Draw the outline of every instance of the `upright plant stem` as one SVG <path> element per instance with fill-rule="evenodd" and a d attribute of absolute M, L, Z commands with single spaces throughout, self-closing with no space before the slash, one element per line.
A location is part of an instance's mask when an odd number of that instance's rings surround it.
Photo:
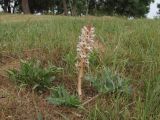
<path fill-rule="evenodd" d="M 78 94 L 81 101 L 82 98 L 82 90 L 81 85 L 82 87 L 82 81 L 84 74 L 84 66 L 83 61 L 81 61 L 80 68 L 78 76 L 78 84 L 77 89 L 78 87 Z"/>

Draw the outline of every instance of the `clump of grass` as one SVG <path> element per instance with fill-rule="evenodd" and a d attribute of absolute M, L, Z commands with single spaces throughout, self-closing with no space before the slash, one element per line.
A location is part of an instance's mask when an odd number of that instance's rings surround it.
<path fill-rule="evenodd" d="M 78 107 L 80 104 L 80 102 L 77 96 L 71 95 L 70 95 L 64 87 L 65 86 L 59 86 L 57 87 L 53 89 L 52 88 L 51 95 L 51 96 L 47 98 L 48 102 L 55 105 L 63 105 L 71 107 Z"/>
<path fill-rule="evenodd" d="M 117 74 L 113 74 L 109 68 L 104 68 L 102 72 L 103 73 L 101 73 L 94 77 L 93 75 L 88 75 L 86 76 L 86 80 L 89 80 L 96 89 L 98 92 L 102 93 L 113 92 L 117 91 L 126 93 L 130 93 L 131 89 L 130 88 L 127 80 L 122 78 L 118 75 Z"/>
<path fill-rule="evenodd" d="M 156 76 L 153 80 L 148 80 L 148 82 L 146 82 L 146 89 L 145 87 L 146 91 L 145 89 L 146 93 L 145 96 L 144 105 L 143 103 L 144 109 L 142 111 L 141 117 L 144 119 L 150 119 L 148 118 L 152 119 L 150 118 L 155 119 L 159 119 L 160 115 L 159 117 L 160 113 L 160 105 L 159 107 L 160 101 L 160 75 Z"/>
<path fill-rule="evenodd" d="M 10 79 L 16 83 L 17 85 L 21 85 L 31 87 L 35 90 L 38 91 L 44 91 L 51 87 L 52 87 L 52 83 L 55 78 L 56 74 L 60 72 L 63 69 L 55 66 L 50 66 L 46 68 L 45 68 L 42 66 L 40 61 L 32 60 L 27 61 L 23 60 L 21 60 L 20 63 L 20 68 L 19 70 L 13 69 L 7 71 L 8 74 Z"/>

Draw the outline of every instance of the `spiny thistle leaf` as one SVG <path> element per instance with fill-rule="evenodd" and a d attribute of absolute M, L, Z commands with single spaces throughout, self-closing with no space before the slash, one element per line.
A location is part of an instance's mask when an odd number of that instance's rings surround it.
<path fill-rule="evenodd" d="M 7 71 L 8 74 L 10 79 L 14 81 L 16 84 L 20 85 L 25 84 L 29 87 L 33 87 L 31 88 L 37 91 L 44 91 L 48 89 L 48 88 L 52 86 L 52 82 L 55 78 L 55 75 L 61 71 L 62 69 L 63 68 L 59 68 L 55 66 L 49 66 L 48 68 L 44 68 L 43 65 L 42 67 L 40 61 L 35 61 L 31 60 L 29 61 L 21 60 L 20 63 L 20 69 L 18 70 L 14 69 L 10 70 Z"/>
<path fill-rule="evenodd" d="M 86 80 L 90 81 L 94 87 L 98 90 L 98 92 L 102 93 L 113 92 L 118 91 L 126 93 L 130 93 L 131 91 L 131 89 L 129 85 L 127 80 L 122 78 L 119 76 L 115 74 L 113 74 L 109 68 L 104 68 L 102 73 L 100 74 L 95 77 L 91 75 L 88 75 L 84 78 L 86 78 Z"/>
<path fill-rule="evenodd" d="M 65 88 L 63 87 L 65 86 L 59 86 L 54 89 L 52 89 L 51 96 L 47 98 L 47 101 L 52 104 L 57 105 L 63 105 L 73 107 L 78 107 L 80 105 L 80 101 L 79 100 L 76 96 L 73 95 L 69 95 L 69 94 Z"/>

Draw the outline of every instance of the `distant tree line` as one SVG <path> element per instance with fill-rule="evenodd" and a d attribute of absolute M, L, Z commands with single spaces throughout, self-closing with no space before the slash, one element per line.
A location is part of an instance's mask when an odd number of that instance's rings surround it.
<path fill-rule="evenodd" d="M 160 14 L 160 4 L 157 5 L 158 11 L 159 16 Z"/>
<path fill-rule="evenodd" d="M 27 14 L 31 14 L 35 12 L 44 12 L 48 13 L 49 12 L 59 14 L 70 15 L 74 16 L 83 14 L 84 15 L 90 14 L 91 15 L 119 15 L 133 17 L 144 17 L 146 13 L 150 12 L 149 11 L 149 7 L 151 2 L 154 2 L 154 0 L 0 0 L 0 4 L 1 4 L 4 11 L 5 12 L 11 13 L 11 8 L 13 9 L 13 13 L 18 11 Z M 11 3 L 14 3 L 12 6 Z"/>

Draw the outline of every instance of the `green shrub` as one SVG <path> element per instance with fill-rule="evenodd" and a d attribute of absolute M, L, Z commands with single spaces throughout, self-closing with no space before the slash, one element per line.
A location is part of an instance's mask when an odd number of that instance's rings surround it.
<path fill-rule="evenodd" d="M 48 102 L 52 104 L 59 105 L 63 105 L 71 107 L 78 107 L 80 104 L 80 102 L 77 96 L 71 95 L 70 95 L 64 87 L 65 86 L 59 86 L 54 89 L 52 89 L 51 94 L 51 96 L 47 98 Z"/>
<path fill-rule="evenodd" d="M 99 74 L 94 77 L 92 75 L 88 75 L 86 76 L 86 80 L 90 81 L 94 87 L 98 90 L 98 92 L 102 93 L 113 92 L 118 91 L 128 93 L 130 93 L 130 88 L 128 84 L 128 81 L 115 74 L 113 74 L 109 68 L 104 68 L 102 72 L 102 73 Z"/>
<path fill-rule="evenodd" d="M 55 75 L 61 71 L 62 69 L 55 66 L 50 66 L 46 68 L 45 68 L 41 65 L 40 61 L 31 60 L 29 61 L 21 60 L 20 63 L 20 69 L 18 70 L 14 69 L 10 70 L 7 71 L 10 79 L 14 81 L 16 84 L 20 85 L 24 85 L 32 88 L 37 91 L 44 91 L 51 87 L 52 86 L 52 82 L 55 78 Z"/>

